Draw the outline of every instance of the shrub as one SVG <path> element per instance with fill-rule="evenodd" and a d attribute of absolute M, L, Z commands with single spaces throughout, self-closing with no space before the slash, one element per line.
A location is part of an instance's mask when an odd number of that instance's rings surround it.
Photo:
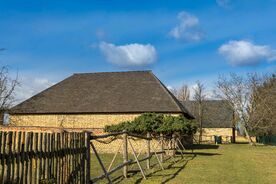
<path fill-rule="evenodd" d="M 108 132 L 120 132 L 124 130 L 134 133 L 145 134 L 148 132 L 155 133 L 162 133 L 166 135 L 170 135 L 175 132 L 178 132 L 182 134 L 189 135 L 190 135 L 196 132 L 197 128 L 195 122 L 191 120 L 186 119 L 183 115 L 177 116 L 165 115 L 161 114 L 151 113 L 145 113 L 138 117 L 137 117 L 132 121 L 123 122 L 115 125 L 109 125 L 105 127 L 105 131 Z"/>

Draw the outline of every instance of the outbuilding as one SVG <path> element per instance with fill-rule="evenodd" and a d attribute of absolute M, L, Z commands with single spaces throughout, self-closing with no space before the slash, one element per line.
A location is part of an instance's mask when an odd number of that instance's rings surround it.
<path fill-rule="evenodd" d="M 235 142 L 236 134 L 237 136 L 236 126 L 236 122 L 233 109 L 230 106 L 225 100 L 204 100 L 202 103 L 202 126 L 203 130 L 202 139 L 204 141 L 214 141 L 214 137 L 217 136 L 221 136 L 223 142 Z M 184 101 L 182 103 L 193 116 L 198 120 L 199 118 L 199 106 L 197 101 Z M 197 139 L 199 135 L 199 129 L 197 133 L 195 136 Z"/>
<path fill-rule="evenodd" d="M 150 112 L 178 115 L 182 114 L 188 118 L 194 118 L 175 97 L 171 93 L 159 79 L 150 71 L 129 71 L 127 72 L 111 72 L 89 73 L 81 73 L 75 74 L 43 91 L 12 108 L 10 112 L 10 124 L 18 126 L 49 127 L 74 128 L 79 129 L 93 129 L 101 131 L 105 125 L 115 124 L 124 121 L 132 120 L 143 113 Z"/>

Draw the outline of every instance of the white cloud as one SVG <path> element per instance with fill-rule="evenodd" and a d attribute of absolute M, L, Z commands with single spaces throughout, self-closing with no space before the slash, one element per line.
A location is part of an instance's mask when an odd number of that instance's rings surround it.
<path fill-rule="evenodd" d="M 17 103 L 19 103 L 25 100 L 47 88 L 55 84 L 55 83 L 52 82 L 45 78 L 38 78 L 24 77 L 18 82 L 20 82 L 20 86 L 17 87 L 15 91 L 16 104 Z"/>
<path fill-rule="evenodd" d="M 185 42 L 200 41 L 203 37 L 203 33 L 199 25 L 199 19 L 195 16 L 184 11 L 183 11 L 179 13 L 177 17 L 179 21 L 179 24 L 170 31 L 169 35 L 178 40 L 187 41 Z"/>
<path fill-rule="evenodd" d="M 121 45 L 117 46 L 113 44 L 104 42 L 101 42 L 99 46 L 100 49 L 106 58 L 108 62 L 109 62 L 122 67 L 141 67 L 149 65 L 155 62 L 155 61 L 157 57 L 157 53 L 155 47 L 150 44 L 144 44 L 146 45 L 134 43 L 132 44 Z"/>
<path fill-rule="evenodd" d="M 272 61 L 276 60 L 276 50 L 271 49 L 271 47 L 267 45 L 257 45 L 251 42 L 243 40 L 239 40 L 241 41 L 230 41 L 227 43 L 222 45 L 218 50 L 221 55 L 223 55 L 230 64 L 235 66 L 239 66 L 254 65 L 258 64 L 263 61 Z"/>
<path fill-rule="evenodd" d="M 231 0 L 216 0 L 217 4 L 222 7 L 224 8 L 228 8 Z"/>
<path fill-rule="evenodd" d="M 166 86 L 169 91 L 172 91 L 176 88 L 171 87 L 173 86 L 167 85 L 169 86 Z"/>

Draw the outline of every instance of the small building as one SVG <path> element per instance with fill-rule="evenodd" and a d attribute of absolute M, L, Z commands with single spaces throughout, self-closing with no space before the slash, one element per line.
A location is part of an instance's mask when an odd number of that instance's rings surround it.
<path fill-rule="evenodd" d="M 132 120 L 143 113 L 151 112 L 178 115 L 182 114 L 188 118 L 194 118 L 171 93 L 157 77 L 150 71 L 131 71 L 129 72 L 112 72 L 90 73 L 83 73 L 75 74 L 30 98 L 12 108 L 10 112 L 10 124 L 18 126 L 49 127 L 74 128 L 77 129 L 92 129 L 102 131 L 105 125 L 116 124 L 125 121 Z"/>
<path fill-rule="evenodd" d="M 227 101 L 221 100 L 205 100 L 202 105 L 203 109 L 202 116 L 202 125 L 203 129 L 202 140 L 205 141 L 214 141 L 214 136 L 222 136 L 223 143 L 224 142 L 230 142 L 232 136 L 232 141 L 235 142 L 236 135 L 237 133 L 235 125 L 235 118 L 233 109 L 228 105 Z M 191 114 L 198 120 L 199 118 L 198 114 L 199 110 L 198 105 L 196 101 L 184 101 L 186 102 L 182 102 L 182 103 Z M 198 137 L 199 135 L 199 130 L 197 133 Z"/>

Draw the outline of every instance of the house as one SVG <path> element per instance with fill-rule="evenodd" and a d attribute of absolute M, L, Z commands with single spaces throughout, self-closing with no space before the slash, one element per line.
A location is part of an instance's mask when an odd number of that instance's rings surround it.
<path fill-rule="evenodd" d="M 105 125 L 115 124 L 124 121 L 132 120 L 143 113 L 150 112 L 178 115 L 182 114 L 188 118 L 194 118 L 151 71 L 130 71 L 128 72 L 112 72 L 90 73 L 83 73 L 75 74 L 58 83 L 12 108 L 10 112 L 10 124 L 18 126 L 51 127 L 57 127 L 83 129 L 93 129 L 101 131 Z"/>
<path fill-rule="evenodd" d="M 222 136 L 223 141 L 226 142 L 230 142 L 232 136 L 232 142 L 235 142 L 236 134 L 237 134 L 235 126 L 234 112 L 231 107 L 227 104 L 227 101 L 221 100 L 207 100 L 202 103 L 203 108 L 202 119 L 203 132 L 203 136 L 202 137 L 203 141 L 214 141 L 214 136 Z M 198 114 L 199 108 L 198 110 L 198 105 L 196 101 L 184 101 L 182 103 L 191 114 L 197 119 L 199 118 Z"/>

